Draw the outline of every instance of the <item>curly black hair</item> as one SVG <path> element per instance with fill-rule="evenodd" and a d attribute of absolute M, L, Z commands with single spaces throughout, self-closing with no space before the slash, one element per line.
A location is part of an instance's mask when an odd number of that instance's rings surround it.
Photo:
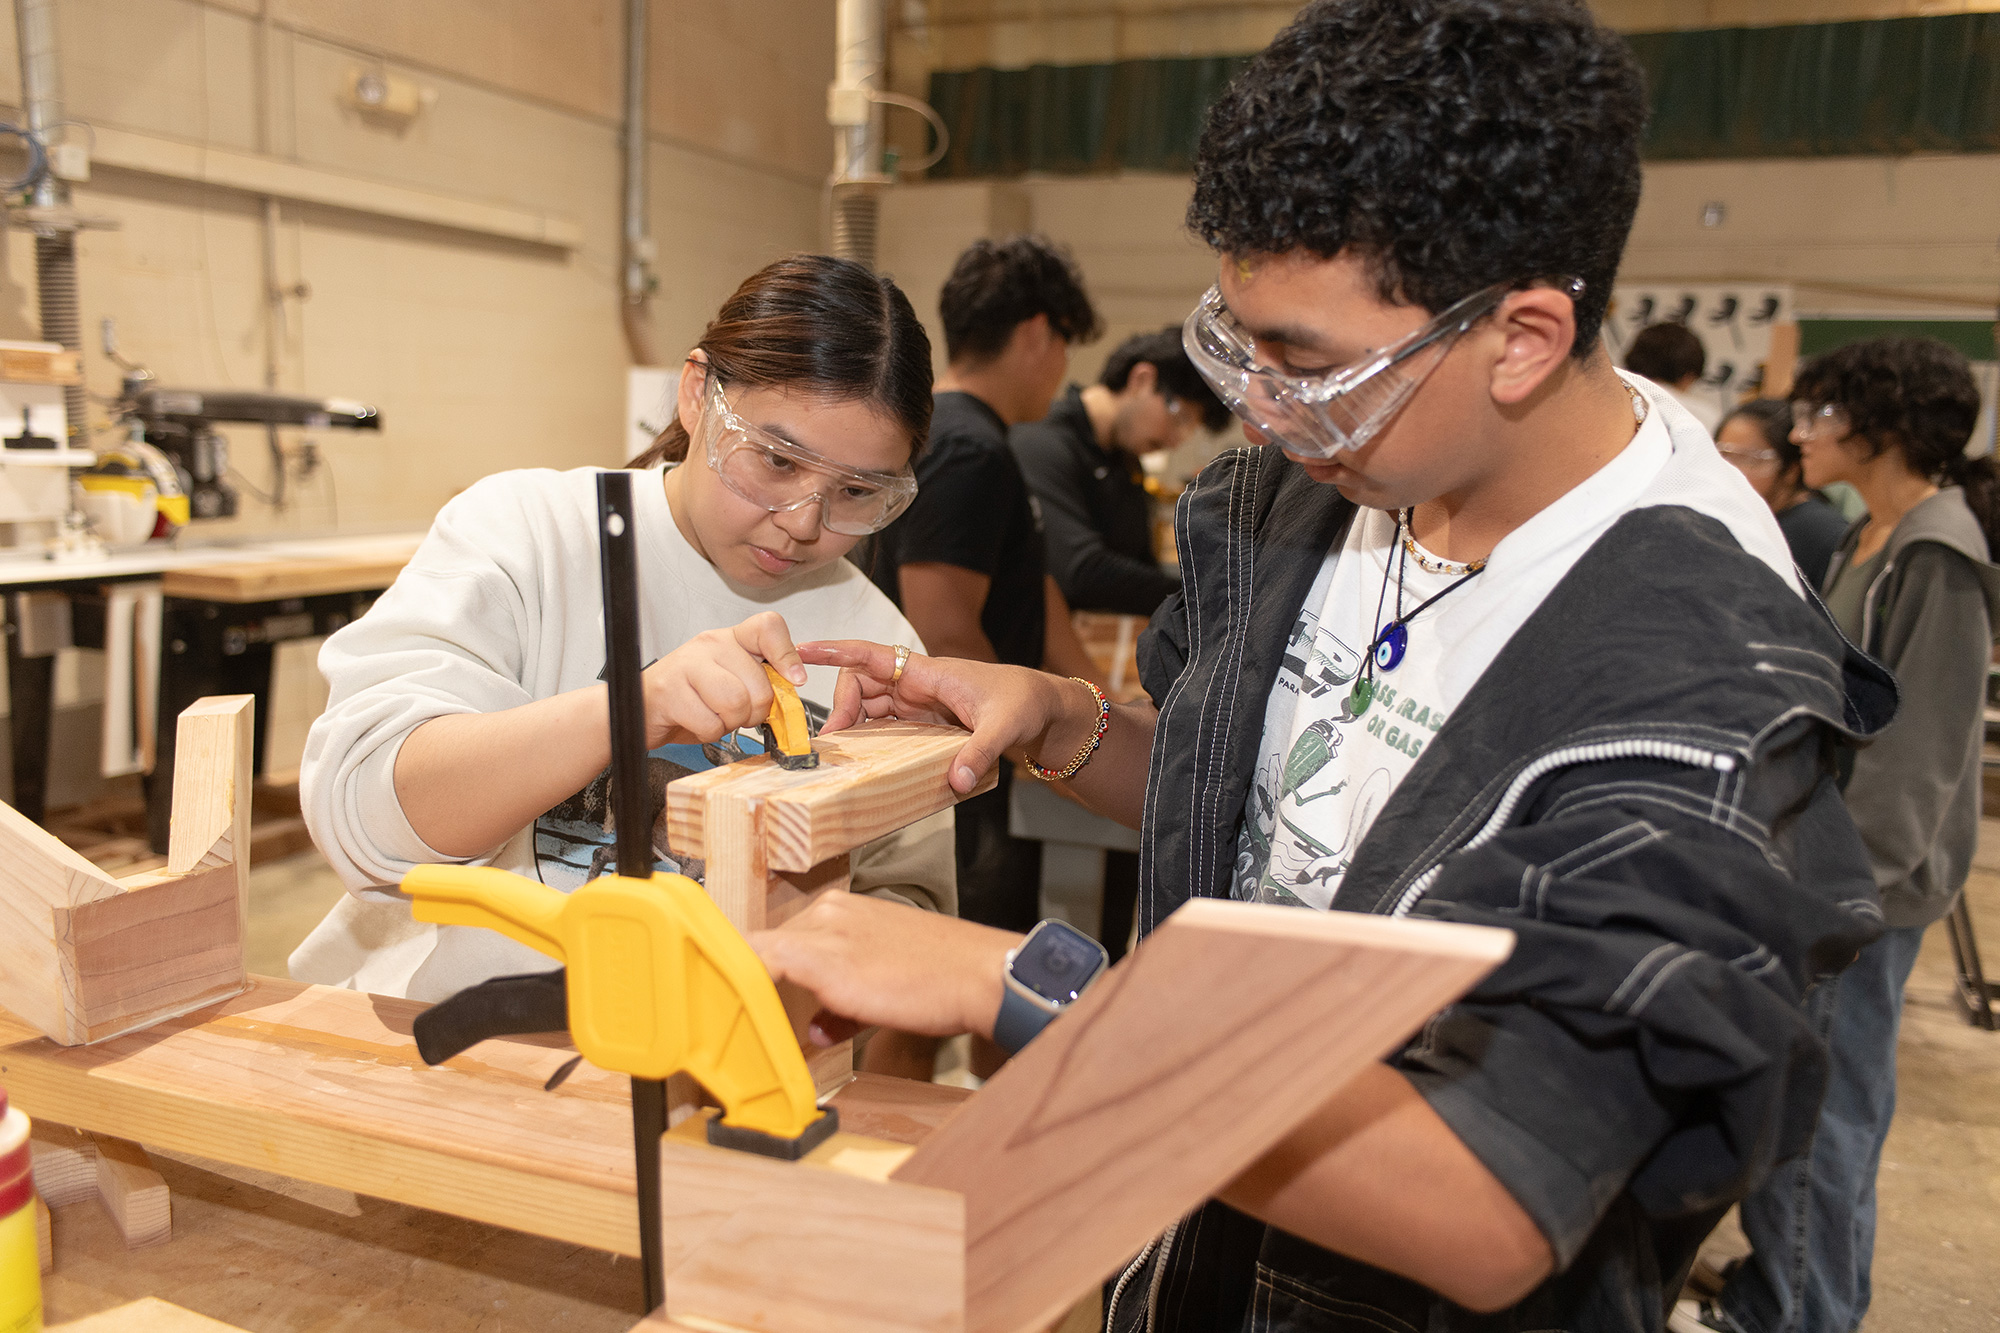
<path fill-rule="evenodd" d="M 1370 262 L 1382 299 L 1438 311 L 1489 285 L 1577 277 L 1587 285 L 1576 305 L 1575 358 L 1594 350 L 1641 189 L 1640 141 L 1647 105 L 1642 74 L 1624 40 L 1595 21 L 1579 0 L 1321 0 L 1305 9 L 1210 106 L 1199 143 L 1189 228 L 1216 250 L 1235 257 L 1304 251 L 1330 258 L 1350 248 Z"/>
<path fill-rule="evenodd" d="M 1086 293 L 1080 272 L 1067 250 L 1041 236 L 1019 235 L 1000 241 L 978 240 L 959 256 L 941 291 L 939 301 L 949 362 L 990 360 L 1004 348 L 1017 325 L 1039 314 L 1046 315 L 1051 328 L 1069 343 L 1089 342 L 1101 333 L 1101 319 Z"/>
<path fill-rule="evenodd" d="M 1989 544 L 2000 550 L 2000 475 L 1990 457 L 1970 458 L 1965 451 L 1981 410 L 1980 394 L 1965 356 L 1940 341 L 1919 337 L 1893 337 L 1851 342 L 1806 362 L 1796 374 L 1791 391 L 1792 401 L 1814 407 L 1833 404 L 1846 414 L 1853 434 L 1874 458 L 1892 447 L 1899 449 L 1911 470 L 1937 483 L 1964 487 L 1966 501 L 1988 534 Z"/>
<path fill-rule="evenodd" d="M 1205 428 L 1211 432 L 1221 431 L 1229 422 L 1232 414 L 1192 364 L 1184 348 L 1180 325 L 1171 325 L 1156 331 L 1131 335 L 1111 351 L 1101 371 L 1098 383 L 1114 392 L 1124 391 L 1133 368 L 1142 362 L 1154 366 L 1162 390 L 1198 407 Z"/>

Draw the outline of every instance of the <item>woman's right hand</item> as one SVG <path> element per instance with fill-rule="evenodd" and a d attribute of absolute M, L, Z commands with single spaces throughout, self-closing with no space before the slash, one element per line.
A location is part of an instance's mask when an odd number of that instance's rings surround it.
<path fill-rule="evenodd" d="M 643 678 L 648 749 L 670 743 L 711 742 L 740 729 L 766 721 L 775 695 L 763 668 L 766 662 L 797 686 L 806 683 L 804 664 L 781 615 L 766 611 L 733 627 L 706 631 L 646 668 Z"/>
<path fill-rule="evenodd" d="M 895 648 L 865 641 L 820 641 L 801 646 L 800 655 L 809 663 L 842 667 L 832 709 L 822 732 L 838 731 L 863 720 L 888 716 L 964 727 L 973 733 L 954 760 L 949 781 L 954 790 L 965 795 L 1010 751 L 1038 759 L 1047 749 L 1071 754 L 1094 727 L 1098 715 L 1094 698 L 1081 685 L 1029 668 L 911 653 L 900 679 L 895 679 Z"/>

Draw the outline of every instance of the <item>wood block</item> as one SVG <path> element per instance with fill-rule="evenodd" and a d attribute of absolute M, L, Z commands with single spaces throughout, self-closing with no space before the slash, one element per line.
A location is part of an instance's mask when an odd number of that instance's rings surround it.
<path fill-rule="evenodd" d="M 89 1135 L 68 1126 L 36 1118 L 32 1128 L 31 1150 L 32 1168 L 37 1195 L 51 1206 L 61 1207 L 95 1197 L 97 1192 L 96 1143 Z"/>
<path fill-rule="evenodd" d="M 149 1297 L 81 1319 L 52 1327 L 50 1333 L 193 1333 L 245 1333 L 240 1327 L 203 1316 L 158 1298 Z"/>
<path fill-rule="evenodd" d="M 117 882 L 10 806 L 0 804 L 0 1004 L 49 1034 L 65 1032 L 69 1027 L 61 961 L 54 936 L 53 911 L 116 896 L 121 890 Z"/>
<path fill-rule="evenodd" d="M 662 1138 L 661 1164 L 666 1309 L 681 1317 L 774 1333 L 951 1333 L 963 1328 L 964 1201 L 953 1191 L 898 1183 L 885 1177 L 911 1151 L 907 1146 L 839 1132 L 797 1164 L 711 1147 L 704 1140 L 705 1117 L 695 1117 Z"/>
<path fill-rule="evenodd" d="M 71 1009 L 72 1032 L 84 1043 L 93 1042 L 225 999 L 245 989 L 240 912 L 242 897 L 234 865 L 200 869 L 181 877 L 141 875 L 130 892 L 54 912 L 54 926 Z"/>
<path fill-rule="evenodd" d="M 966 1201 L 966 1328 L 981 1333 L 1009 1333 L 1050 1324 L 1172 1221 L 1220 1189 L 1322 1105 L 1368 1063 L 1380 1058 L 1507 956 L 1513 936 L 1494 929 L 1202 899 L 1185 905 L 998 1074 L 894 1173 L 897 1182 L 956 1191 Z"/>
<path fill-rule="evenodd" d="M 116 881 L 9 807 L 0 804 L 0 1004 L 59 1043 L 82 1044 L 134 1030 L 240 992 L 246 984 L 241 958 L 246 925 L 252 696 L 201 699 L 180 717 L 170 858 L 167 870 Z"/>
<path fill-rule="evenodd" d="M 766 864 L 774 871 L 801 872 L 952 805 L 960 799 L 946 781 L 949 764 L 969 734 L 959 729 L 885 719 L 814 739 L 820 766 L 803 772 L 787 772 L 763 755 L 692 775 L 668 785 L 664 814 L 670 847 L 681 855 L 713 859 L 703 825 L 711 793 L 722 791 L 763 805 L 763 841 Z M 990 773 L 977 790 L 988 790 L 998 778 Z"/>
<path fill-rule="evenodd" d="M 78 385 L 83 383 L 79 352 L 52 346 L 9 342 L 0 344 L 0 382 L 63 385 Z"/>
<path fill-rule="evenodd" d="M 93 1136 L 97 1146 L 96 1181 L 98 1195 L 110 1212 L 129 1249 L 163 1242 L 171 1238 L 171 1203 L 168 1188 L 139 1144 L 101 1134 Z"/>
<path fill-rule="evenodd" d="M 35 1216 L 39 1271 L 45 1275 L 53 1270 L 52 1226 L 49 1206 L 38 1195 L 33 1201 Z"/>

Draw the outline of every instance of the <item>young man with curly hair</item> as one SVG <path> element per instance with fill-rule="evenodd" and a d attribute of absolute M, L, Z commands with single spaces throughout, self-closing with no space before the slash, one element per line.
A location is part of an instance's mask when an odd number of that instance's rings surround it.
<path fill-rule="evenodd" d="M 1615 371 L 1597 335 L 1639 194 L 1643 88 L 1629 51 L 1573 0 L 1324 0 L 1307 8 L 1210 108 L 1198 156 L 1190 224 L 1219 254 L 1218 282 L 1185 329 L 1190 356 L 1266 446 L 1226 454 L 1195 480 L 1177 514 L 1185 587 L 1157 613 L 1140 649 L 1148 700 L 1118 707 L 1070 789 L 1093 808 L 1142 826 L 1142 930 L 1196 895 L 1504 926 L 1517 936 L 1510 960 L 1135 1260 L 1107 1305 L 1114 1331 L 1659 1331 L 1702 1235 L 1810 1133 L 1827 1067 L 1800 998 L 1874 935 L 1881 919 L 1862 846 L 1834 785 L 1839 744 L 1882 724 L 1895 690 L 1803 594 L 1771 513 L 1672 397 Z M 773 972 L 810 986 L 832 1014 L 924 1030 L 995 1029 L 1015 937 L 835 895 L 756 942 Z M 830 726 L 866 713 L 960 720 L 974 729 L 953 782 L 961 791 L 1003 753 L 1063 764 L 1099 726 L 1100 708 L 1082 686 L 1037 673 L 913 656 L 899 675 L 886 647 L 808 645 L 807 659 L 849 666 Z"/>

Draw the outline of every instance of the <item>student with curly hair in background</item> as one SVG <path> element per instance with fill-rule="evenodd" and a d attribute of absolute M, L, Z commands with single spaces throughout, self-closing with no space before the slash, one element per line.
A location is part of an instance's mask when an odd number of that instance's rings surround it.
<path fill-rule="evenodd" d="M 1896 1042 L 1904 990 L 1926 928 L 1949 911 L 1969 874 L 1980 819 L 1984 699 L 2000 597 L 2000 571 L 1989 560 L 2000 525 L 2000 482 L 1992 459 L 1965 454 L 1981 404 L 1965 357 L 1930 339 L 1878 339 L 1844 346 L 1805 365 L 1793 385 L 1794 431 L 1807 487 L 1845 481 L 1859 490 L 1870 511 L 1846 533 L 1825 577 L 1826 604 L 1847 635 L 1895 673 L 1902 693 L 1897 719 L 1855 757 L 1843 793 L 1864 842 L 1889 929 L 1836 979 L 1821 983 L 1807 1004 L 1832 1054 L 1831 1078 L 1809 1153 L 1786 1166 L 1743 1205 L 1742 1220 L 1755 1252 L 1734 1269 L 1718 1301 L 1692 1314 L 1706 1327 L 1753 1333 L 1853 1333 L 1869 1307 L 1876 1214 L 1875 1177 L 1895 1106 Z"/>

